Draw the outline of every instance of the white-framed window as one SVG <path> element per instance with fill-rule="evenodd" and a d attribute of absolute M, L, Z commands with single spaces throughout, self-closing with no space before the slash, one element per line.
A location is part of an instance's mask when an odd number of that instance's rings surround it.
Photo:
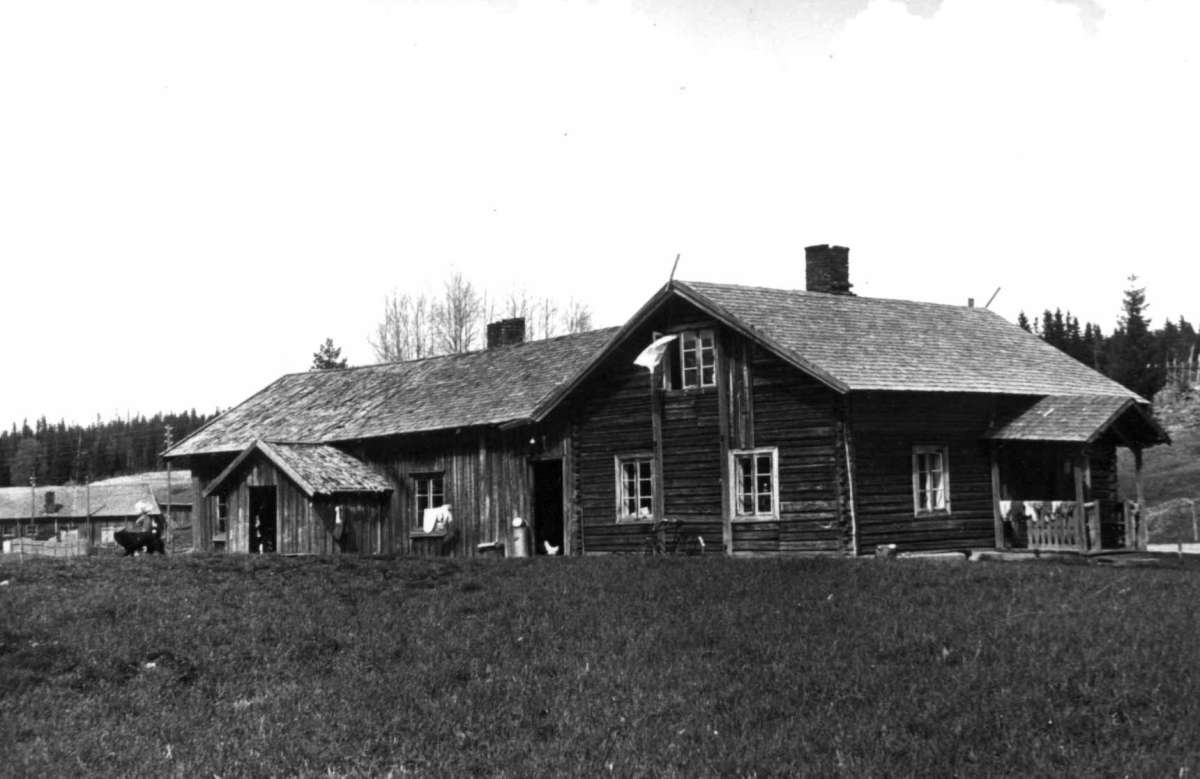
<path fill-rule="evenodd" d="M 914 512 L 916 516 L 938 513 L 950 513 L 949 475 L 948 453 L 946 446 L 914 446 L 912 459 Z"/>
<path fill-rule="evenodd" d="M 665 354 L 662 365 L 662 387 L 667 390 L 684 389 L 696 389 L 716 386 L 716 364 L 717 360 L 715 335 L 712 329 L 694 329 L 676 332 L 676 341 Z"/>
<path fill-rule="evenodd" d="M 699 330 L 680 333 L 681 387 L 685 389 L 692 388 L 711 387 L 716 385 L 716 353 L 714 332 L 710 330 Z"/>
<path fill-rule="evenodd" d="M 643 453 L 616 457 L 617 505 L 616 512 L 618 521 L 631 521 L 648 520 L 654 518 L 654 461 L 652 455 Z"/>
<path fill-rule="evenodd" d="M 214 532 L 219 535 L 228 533 L 229 500 L 227 495 L 221 494 L 217 494 L 215 504 L 215 513 Z"/>
<path fill-rule="evenodd" d="M 424 513 L 426 509 L 439 507 L 445 504 L 445 485 L 444 474 L 440 472 L 412 474 L 413 490 L 415 503 L 414 526 L 416 530 L 422 530 Z"/>
<path fill-rule="evenodd" d="M 17 536 L 17 528 L 16 523 L 9 523 L 5 522 L 0 528 L 0 535 L 5 538 L 12 538 Z"/>
<path fill-rule="evenodd" d="M 733 491 L 734 517 L 747 519 L 762 518 L 779 518 L 778 450 L 772 447 L 747 450 L 735 450 L 730 453 Z"/>

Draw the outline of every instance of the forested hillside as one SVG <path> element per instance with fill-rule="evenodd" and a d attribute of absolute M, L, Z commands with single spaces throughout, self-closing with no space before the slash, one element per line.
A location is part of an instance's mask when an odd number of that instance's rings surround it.
<path fill-rule="evenodd" d="M 82 483 L 111 476 L 160 468 L 168 425 L 176 442 L 210 420 L 214 415 L 197 414 L 194 409 L 184 413 L 157 414 L 149 418 L 141 416 L 104 422 L 99 419 L 86 426 L 61 422 L 52 425 L 43 416 L 32 427 L 27 423 L 0 433 L 0 486 L 25 486 L 33 476 L 39 484 Z"/>

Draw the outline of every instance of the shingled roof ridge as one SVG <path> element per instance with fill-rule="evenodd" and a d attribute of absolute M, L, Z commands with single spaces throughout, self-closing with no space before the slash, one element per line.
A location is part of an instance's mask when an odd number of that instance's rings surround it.
<path fill-rule="evenodd" d="M 984 307 L 892 297 L 880 297 L 819 292 L 802 289 L 705 281 L 692 281 L 675 279 L 673 283 L 685 285 L 694 289 L 698 286 L 792 294 L 829 300 L 834 299 L 839 301 L 878 302 L 936 307 L 966 311 L 984 312 L 998 316 L 1000 315 Z"/>
<path fill-rule="evenodd" d="M 360 371 L 400 366 L 409 366 L 436 360 L 459 359 L 487 354 L 508 353 L 518 349 L 540 346 L 569 339 L 598 335 L 605 332 L 615 332 L 621 328 L 613 326 L 553 336 L 546 338 L 530 340 L 515 344 L 485 348 L 475 349 L 465 352 L 446 353 L 405 360 L 395 360 L 343 368 L 313 369 L 282 374 L 276 381 L 292 377 L 328 374 L 337 375 Z"/>

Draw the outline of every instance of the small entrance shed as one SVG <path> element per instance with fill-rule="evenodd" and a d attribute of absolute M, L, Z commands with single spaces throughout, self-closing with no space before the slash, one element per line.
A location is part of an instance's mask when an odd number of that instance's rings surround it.
<path fill-rule="evenodd" d="M 295 444 L 254 440 L 204 489 L 203 498 L 212 498 L 216 513 L 211 542 L 215 548 L 250 553 L 327 554 L 336 551 L 379 553 L 391 548 L 390 529 L 385 521 L 387 502 L 393 487 L 383 476 L 344 452 L 323 444 Z"/>

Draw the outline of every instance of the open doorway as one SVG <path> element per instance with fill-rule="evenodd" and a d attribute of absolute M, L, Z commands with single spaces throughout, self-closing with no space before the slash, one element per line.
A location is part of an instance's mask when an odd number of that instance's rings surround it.
<path fill-rule="evenodd" d="M 552 554 L 563 554 L 564 548 L 563 461 L 558 459 L 533 462 L 534 487 L 533 492 L 534 532 L 535 554 L 541 555 Z"/>
<path fill-rule="evenodd" d="M 249 487 L 249 549 L 250 553 L 274 553 L 276 549 L 276 489 L 273 485 L 263 487 Z"/>

